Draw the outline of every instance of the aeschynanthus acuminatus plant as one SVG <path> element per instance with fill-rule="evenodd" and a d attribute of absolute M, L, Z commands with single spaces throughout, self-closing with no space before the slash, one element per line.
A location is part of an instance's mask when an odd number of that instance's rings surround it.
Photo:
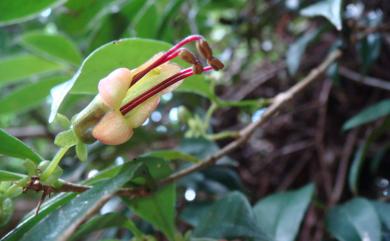
<path fill-rule="evenodd" d="M 156 54 L 139 67 L 132 69 L 124 67 L 115 69 L 104 78 L 100 80 L 97 87 L 98 93 L 92 101 L 80 112 L 73 117 L 69 126 L 69 130 L 62 132 L 57 135 L 55 143 L 61 148 L 50 162 L 46 161 L 41 165 L 39 178 L 41 183 L 52 185 L 60 185 L 57 181 L 62 172 L 59 166 L 61 159 L 71 147 L 76 146 L 76 153 L 80 160 L 85 160 L 87 155 L 86 144 L 96 141 L 109 145 L 119 145 L 129 140 L 133 134 L 133 129 L 140 126 L 158 106 L 161 95 L 177 88 L 183 80 L 195 74 L 222 69 L 224 66 L 222 62 L 213 56 L 213 51 L 205 39 L 199 35 L 191 35 L 181 41 L 165 52 L 161 52 Z M 195 41 L 197 51 L 206 60 L 207 65 L 203 66 L 200 60 L 184 46 Z M 183 68 L 177 64 L 170 61 L 178 57 L 193 66 L 188 68 Z"/>

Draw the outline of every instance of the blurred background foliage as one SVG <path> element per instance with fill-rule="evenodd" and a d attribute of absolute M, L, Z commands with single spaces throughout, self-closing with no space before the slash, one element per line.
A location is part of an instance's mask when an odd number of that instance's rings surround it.
<path fill-rule="evenodd" d="M 216 54 L 225 64 L 225 70 L 203 77 L 191 77 L 178 91 L 163 96 L 161 104 L 130 141 L 115 148 L 96 143 L 88 147 L 88 159 L 81 163 L 72 152 L 61 163 L 63 179 L 74 182 L 99 183 L 92 193 L 74 194 L 60 194 L 51 199 L 37 216 L 26 214 L 36 206 L 39 195 L 29 191 L 11 201 L 5 195 L 9 183 L 0 184 L 1 240 L 57 240 L 47 238 L 49 234 L 59 238 L 65 227 L 69 225 L 107 190 L 113 192 L 137 175 L 138 166 L 129 160 L 145 161 L 152 177 L 157 180 L 168 175 L 175 169 L 183 168 L 210 155 L 230 140 L 231 133 L 260 118 L 271 98 L 290 87 L 321 62 L 332 49 L 341 48 L 343 55 L 341 61 L 332 65 L 324 75 L 262 128 L 257 130 L 249 142 L 208 169 L 189 175 L 152 196 L 131 201 L 114 198 L 74 233 L 71 240 L 203 240 L 222 239 L 291 241 L 296 240 L 312 240 L 371 241 L 390 240 L 390 208 L 389 204 L 390 158 L 389 153 L 390 71 L 390 2 L 385 0 L 330 0 L 316 1 L 294 0 L 53 0 L 29 1 L 25 0 L 1 0 L 0 9 L 0 127 L 26 144 L 47 160 L 55 154 L 54 137 L 61 129 L 60 120 L 48 125 L 49 114 L 59 112 L 69 117 L 79 112 L 96 93 L 96 83 L 116 65 L 134 67 L 190 34 L 201 34 L 208 39 Z M 6 134 L 1 134 L 0 169 L 27 175 L 25 162 L 18 160 L 34 155 L 23 149 Z M 120 49 L 106 43 L 126 38 L 143 38 L 139 40 L 120 40 Z M 59 94 L 69 87 L 70 80 L 75 82 L 67 96 Z M 115 168 L 125 166 L 129 171 L 120 174 Z"/>

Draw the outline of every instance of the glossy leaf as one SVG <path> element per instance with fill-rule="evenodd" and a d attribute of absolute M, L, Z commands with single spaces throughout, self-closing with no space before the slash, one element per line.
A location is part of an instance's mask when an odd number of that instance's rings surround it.
<path fill-rule="evenodd" d="M 29 214 L 21 223 L 0 239 L 0 241 L 20 241 L 24 234 L 33 227 L 50 213 L 62 206 L 68 202 L 77 195 L 73 193 L 64 193 L 58 195 L 52 199 L 44 203 L 41 208 L 39 213 L 36 216 L 34 211 Z"/>
<path fill-rule="evenodd" d="M 51 62 L 39 57 L 33 55 L 27 54 L 22 54 L 20 55 L 13 56 L 0 59 L 0 86 L 24 79 L 33 77 L 43 76 L 41 75 L 52 73 L 63 69 L 62 65 Z"/>
<path fill-rule="evenodd" d="M 26 33 L 20 37 L 20 44 L 27 49 L 43 57 L 55 60 L 64 61 L 76 65 L 80 64 L 82 59 L 81 53 L 73 42 L 62 34 L 50 34 L 43 32 L 30 32 Z"/>
<path fill-rule="evenodd" d="M 341 12 L 342 0 L 324 0 L 319 2 L 318 2 L 311 5 L 301 10 L 300 13 L 301 15 L 309 17 L 320 16 L 322 16 L 328 19 L 337 29 L 337 30 L 341 30 L 342 28 L 342 21 Z"/>
<path fill-rule="evenodd" d="M 198 161 L 200 160 L 195 157 L 186 153 L 180 151 L 170 150 L 162 150 L 158 151 L 154 151 L 150 153 L 147 154 L 147 156 L 151 156 L 160 158 L 166 160 L 179 160 L 193 162 L 193 163 L 200 162 Z"/>
<path fill-rule="evenodd" d="M 371 67 L 379 57 L 381 53 L 381 44 L 382 46 L 381 34 L 377 33 L 371 33 L 373 34 L 368 34 L 368 36 L 359 41 L 356 47 L 360 56 L 361 62 L 363 67 L 361 72 L 363 73 L 367 73 L 370 69 Z"/>
<path fill-rule="evenodd" d="M 174 222 L 175 218 L 176 189 L 174 184 L 166 186 L 149 196 L 144 197 L 135 199 L 128 202 L 133 211 L 142 218 L 154 225 L 158 229 L 162 231 L 170 240 L 174 240 L 175 232 L 175 226 Z M 161 159 L 155 158 L 149 158 L 145 163 L 152 178 L 156 180 L 160 179 L 167 176 L 171 173 L 171 170 L 166 162 Z"/>
<path fill-rule="evenodd" d="M 96 185 L 91 189 L 80 194 L 60 209 L 55 211 L 43 219 L 40 223 L 35 226 L 24 235 L 21 241 L 36 241 L 40 240 L 53 241 L 57 240 L 70 225 L 82 216 L 98 201 L 104 196 L 115 192 L 126 183 L 133 178 L 140 165 L 141 164 L 134 165 L 129 163 L 124 165 L 120 173 L 112 179 L 104 181 Z"/>
<path fill-rule="evenodd" d="M 150 38 L 154 37 L 157 31 L 159 19 L 159 14 L 157 10 L 156 3 L 153 1 L 146 1 L 146 3 L 142 8 L 137 14 L 134 19 L 134 28 L 136 35 L 134 36 L 145 38 Z"/>
<path fill-rule="evenodd" d="M 22 159 L 29 159 L 35 162 L 36 163 L 38 163 L 43 160 L 39 155 L 21 141 L 18 139 L 8 134 L 5 130 L 1 129 L 0 130 L 0 154 L 2 155 L 9 156 Z"/>
<path fill-rule="evenodd" d="M 358 193 L 358 189 L 359 179 L 362 172 L 362 168 L 364 163 L 366 159 L 366 154 L 369 148 L 373 142 L 377 139 L 390 131 L 390 120 L 384 121 L 381 125 L 369 132 L 369 134 L 365 140 L 361 143 L 356 152 L 353 159 L 350 169 L 348 177 L 348 182 L 350 190 L 356 195 Z"/>
<path fill-rule="evenodd" d="M 36 1 L 14 0 L 1 0 L 0 3 L 1 14 L 0 17 L 0 26 L 12 24 L 25 21 L 34 18 L 44 10 L 48 8 L 52 8 L 57 6 L 64 2 L 64 0 L 42 0 Z"/>
<path fill-rule="evenodd" d="M 302 220 L 311 200 L 314 190 L 314 186 L 311 184 L 297 190 L 274 194 L 266 197 L 258 202 L 254 207 L 254 213 L 256 214 L 256 218 L 259 224 L 266 230 L 268 235 L 276 241 L 291 241 L 295 240 Z"/>
<path fill-rule="evenodd" d="M 248 239 L 261 240 L 271 240 L 266 235 L 262 227 L 258 224 L 254 213 L 248 201 L 244 195 L 238 192 L 232 192 L 222 199 L 218 201 L 211 207 L 207 213 L 204 213 L 200 219 L 199 226 L 195 227 L 193 235 L 196 237 L 207 237 L 220 239 L 224 238 L 229 239 L 240 238 L 244 237 Z"/>
<path fill-rule="evenodd" d="M 12 113 L 16 114 L 22 112 L 32 109 L 36 107 L 43 102 L 48 96 L 51 88 L 67 79 L 64 77 L 51 77 L 49 78 L 45 78 L 35 82 L 24 85 L 11 92 L 7 95 L 0 99 L 0 114 L 8 114 Z"/>
<path fill-rule="evenodd" d="M 379 219 L 372 204 L 368 200 L 361 198 L 356 198 L 342 205 L 337 206 L 331 209 L 328 213 L 326 219 L 326 228 L 337 240 L 342 241 L 362 241 L 360 240 L 381 241 L 381 228 Z"/>
<path fill-rule="evenodd" d="M 376 211 L 384 227 L 389 231 L 390 231 L 390 203 L 383 202 L 377 201 L 372 201 L 371 203 L 373 204 Z"/>
<path fill-rule="evenodd" d="M 369 144 L 366 140 L 363 144 L 361 144 L 355 154 L 351 167 L 348 178 L 348 182 L 350 190 L 355 194 L 357 194 L 358 190 L 358 186 L 359 176 L 365 157 L 366 152 Z"/>
<path fill-rule="evenodd" d="M 194 201 L 196 202 L 191 202 L 187 203 L 181 212 L 180 215 L 181 220 L 194 227 L 196 227 L 201 224 L 203 216 L 205 216 L 207 212 L 209 212 L 210 208 L 214 206 L 212 201 Z"/>
<path fill-rule="evenodd" d="M 168 4 L 167 4 L 165 8 L 158 27 L 156 37 L 158 38 L 162 36 L 163 36 L 164 31 L 167 29 L 167 25 L 171 19 L 172 18 L 174 17 L 178 10 L 182 5 L 185 1 L 183 0 L 170 0 Z"/>
<path fill-rule="evenodd" d="M 308 45 L 318 36 L 319 32 L 319 30 L 315 30 L 306 33 L 292 44 L 289 47 L 286 56 L 286 62 L 288 70 L 291 75 L 294 75 L 297 71 L 299 67 L 301 60 Z"/>
<path fill-rule="evenodd" d="M 25 175 L 17 173 L 1 170 L 0 171 L 0 182 L 5 181 L 16 181 L 21 179 L 27 176 L 25 176 Z"/>
<path fill-rule="evenodd" d="M 205 158 L 211 155 L 219 150 L 219 148 L 216 144 L 216 143 L 203 138 L 185 138 L 181 143 L 181 144 L 178 149 L 179 150 L 185 153 L 187 153 L 196 157 L 200 160 Z M 234 162 L 235 161 L 228 157 L 223 157 L 217 162 L 220 163 L 229 164 L 233 164 Z"/>
<path fill-rule="evenodd" d="M 120 227 L 126 222 L 128 218 L 123 215 L 119 213 L 106 213 L 108 214 L 100 215 L 96 216 L 90 220 L 86 223 L 80 226 L 80 227 L 71 238 L 70 241 L 80 240 L 82 238 L 86 235 L 94 231 L 108 228 L 113 227 Z"/>
<path fill-rule="evenodd" d="M 362 125 L 376 120 L 382 117 L 387 116 L 390 114 L 390 99 L 385 99 L 364 109 L 356 115 L 349 119 L 343 126 L 343 130 L 348 130 Z"/>
<path fill-rule="evenodd" d="M 64 31 L 73 35 L 80 35 L 84 33 L 88 30 L 92 29 L 96 26 L 100 19 L 110 13 L 111 13 L 112 7 L 118 4 L 119 0 L 85 0 L 81 1 L 77 0 L 68 0 L 63 7 L 66 10 L 61 14 L 57 16 L 56 22 L 62 31 Z"/>

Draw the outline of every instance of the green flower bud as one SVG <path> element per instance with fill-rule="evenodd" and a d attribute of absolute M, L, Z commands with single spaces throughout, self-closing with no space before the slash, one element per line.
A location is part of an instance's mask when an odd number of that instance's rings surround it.
<path fill-rule="evenodd" d="M 0 200 L 0 227 L 4 226 L 8 223 L 12 216 L 14 208 L 13 205 L 12 201 L 10 198 L 6 198 L 2 200 Z"/>
<path fill-rule="evenodd" d="M 9 198 L 14 198 L 20 195 L 21 193 L 22 195 L 23 189 L 20 185 L 16 184 L 12 184 L 5 193 L 5 195 Z"/>

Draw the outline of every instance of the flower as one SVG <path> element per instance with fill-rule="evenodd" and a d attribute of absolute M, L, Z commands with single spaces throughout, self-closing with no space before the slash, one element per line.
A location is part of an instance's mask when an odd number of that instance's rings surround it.
<path fill-rule="evenodd" d="M 99 82 L 98 87 L 99 94 L 95 98 L 86 108 L 73 118 L 72 122 L 74 131 L 80 140 L 84 142 L 90 142 L 96 139 L 105 144 L 112 145 L 117 145 L 125 142 L 130 139 L 133 134 L 133 129 L 139 127 L 157 107 L 160 100 L 160 96 L 177 88 L 184 79 L 195 74 L 199 74 L 206 71 L 223 69 L 223 64 L 213 56 L 211 49 L 202 36 L 197 35 L 193 35 L 184 39 L 170 49 L 166 52 L 157 54 L 140 66 L 132 70 L 125 68 L 117 68 Z M 199 60 L 188 50 L 182 47 L 187 44 L 195 41 L 197 44 L 197 48 L 201 55 L 205 57 L 209 66 L 203 67 Z M 183 69 L 178 65 L 169 61 L 178 57 L 191 64 L 191 68 Z"/>

